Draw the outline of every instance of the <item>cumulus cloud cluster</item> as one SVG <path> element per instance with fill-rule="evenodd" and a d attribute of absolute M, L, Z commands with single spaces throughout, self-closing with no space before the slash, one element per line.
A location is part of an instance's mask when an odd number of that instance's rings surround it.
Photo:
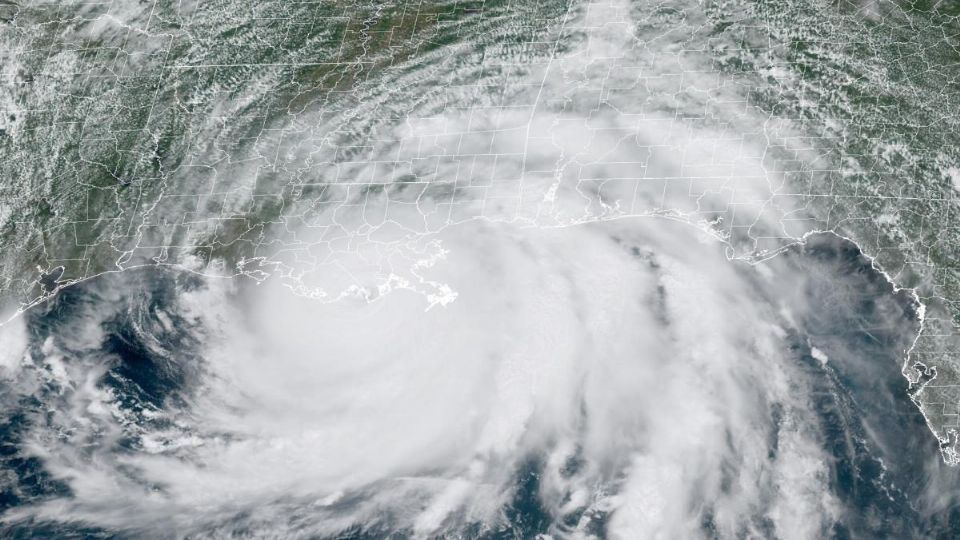
<path fill-rule="evenodd" d="M 517 472 L 536 462 L 536 497 L 553 522 L 550 533 L 582 538 L 601 530 L 623 538 L 694 536 L 707 527 L 724 537 L 747 533 L 802 538 L 819 536 L 837 518 L 821 449 L 807 413 L 802 378 L 796 378 L 773 307 L 757 294 L 749 266 L 728 262 L 721 244 L 688 225 L 640 218 L 557 230 L 477 223 L 447 228 L 441 236 L 448 253 L 424 274 L 452 285 L 459 295 L 448 306 L 426 310 L 422 296 L 401 290 L 374 301 L 358 296 L 331 305 L 292 294 L 274 279 L 259 285 L 217 281 L 175 295 L 176 318 L 197 334 L 196 369 L 177 399 L 169 398 L 155 409 L 125 407 L 117 388 L 105 389 L 96 381 L 116 366 L 116 355 L 104 354 L 103 313 L 93 306 L 75 318 L 86 343 L 64 343 L 64 329 L 44 340 L 38 362 L 61 377 L 62 420 L 75 432 L 62 441 L 40 431 L 33 443 L 56 475 L 67 480 L 75 495 L 19 511 L 48 519 L 76 519 L 131 530 L 168 526 L 181 533 L 255 526 L 307 535 L 331 535 L 358 524 L 426 535 L 462 530 L 468 525 L 503 526 L 503 510 L 517 493 Z M 152 375 L 183 369 L 184 351 L 161 350 Z M 164 311 L 155 312 L 152 334 L 163 334 Z M 94 446 L 77 447 L 83 439 L 98 441 Z"/>
<path fill-rule="evenodd" d="M 581 42 L 540 68 L 515 96 L 524 106 L 455 111 L 398 122 L 370 160 L 336 164 L 337 178 L 382 180 L 382 190 L 342 186 L 342 197 L 300 201 L 287 211 L 282 249 L 269 257 L 273 278 L 172 281 L 149 272 L 95 281 L 26 322 L 18 319 L 0 329 L 0 378 L 19 396 L 41 395 L 50 414 L 38 414 L 20 444 L 69 490 L 14 509 L 3 518 L 10 524 L 27 520 L 73 521 L 138 534 L 166 531 L 175 536 L 329 537 L 348 531 L 397 531 L 417 537 L 475 535 L 517 526 L 509 517 L 521 511 L 546 516 L 541 532 L 558 538 L 823 537 L 841 518 L 842 508 L 831 488 L 830 463 L 811 401 L 811 382 L 789 342 L 793 326 L 814 308 L 783 290 L 781 280 L 800 271 L 793 264 L 753 267 L 736 256 L 782 247 L 798 232 L 784 230 L 790 202 L 778 195 L 783 179 L 763 167 L 764 148 L 734 120 L 723 124 L 679 122 L 680 102 L 663 115 L 664 95 L 681 102 L 705 92 L 731 97 L 702 59 L 679 54 L 666 36 L 646 35 L 626 3 L 610 2 L 573 10 L 563 27 Z M 658 48 L 685 67 L 683 92 L 656 87 L 677 82 L 647 55 Z M 411 166 L 401 174 L 378 176 L 388 155 Z M 722 99 L 711 112 L 723 117 Z"/>

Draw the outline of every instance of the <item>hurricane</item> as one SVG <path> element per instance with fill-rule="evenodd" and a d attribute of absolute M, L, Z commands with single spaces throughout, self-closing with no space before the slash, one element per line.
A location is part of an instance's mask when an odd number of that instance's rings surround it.
<path fill-rule="evenodd" d="M 879 2 L 861 6 L 752 2 L 611 2 L 398 4 L 237 6 L 228 2 L 84 6 L 71 18 L 17 3 L 0 34 L 9 49 L 8 80 L 27 81 L 0 97 L 14 113 L 0 131 L 0 144 L 28 155 L 2 171 L 31 178 L 51 193 L 39 203 L 0 199 L 0 271 L 0 535 L 11 538 L 618 538 L 951 538 L 960 530 L 949 336 L 950 282 L 935 249 L 909 240 L 912 215 L 929 231 L 933 212 L 872 207 L 895 199 L 873 193 L 898 182 L 880 166 L 917 166 L 949 184 L 953 149 L 920 140 L 883 142 L 855 122 L 890 109 L 891 99 L 848 101 L 854 81 L 878 89 L 880 54 L 818 48 L 819 72 L 791 56 L 842 34 L 869 37 L 919 15 Z M 85 106 L 112 111 L 109 122 L 87 122 L 76 144 L 47 141 L 34 119 L 51 96 L 25 87 L 40 79 L 57 91 L 114 79 L 121 81 Z M 22 43 L 55 43 L 36 66 Z M 902 199 L 955 205 L 956 199 L 919 196 L 901 185 Z M 35 234 L 29 223 L 64 223 Z"/>

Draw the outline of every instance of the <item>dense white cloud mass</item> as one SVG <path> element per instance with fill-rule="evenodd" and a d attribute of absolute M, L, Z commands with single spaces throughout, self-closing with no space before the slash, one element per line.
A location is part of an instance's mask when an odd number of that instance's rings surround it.
<path fill-rule="evenodd" d="M 21 363 L 27 347 L 27 337 L 22 319 L 17 319 L 7 324 L 0 333 L 0 378 L 5 379 L 11 379 L 15 377 L 19 374 Z"/>
<path fill-rule="evenodd" d="M 3 516 L 4 523 L 69 522 L 150 537 L 324 537 L 345 534 L 469 537 L 542 533 L 557 538 L 819 538 L 835 533 L 848 514 L 838 463 L 847 458 L 826 436 L 867 441 L 851 429 L 827 427 L 824 417 L 857 349 L 800 339 L 819 320 L 833 320 L 808 266 L 795 252 L 756 266 L 746 256 L 769 256 L 806 232 L 800 205 L 783 194 L 784 175 L 765 166 L 766 142 L 782 137 L 745 111 L 735 89 L 695 51 L 678 51 L 678 36 L 653 35 L 626 2 L 603 2 L 572 9 L 562 25 L 577 43 L 525 73 L 508 106 L 445 109 L 389 124 L 367 159 L 318 166 L 333 195 L 294 203 L 274 230 L 279 247 L 240 280 L 143 273 L 104 277 L 0 328 L 0 379 L 9 391 L 4 404 L 30 409 L 31 421 L 18 432 L 24 456 L 42 463 L 47 492 Z M 890 327 L 913 321 L 878 285 L 875 304 L 890 307 Z M 669 92 L 677 63 L 683 62 L 686 91 Z M 837 416 L 862 405 L 840 395 Z M 700 122 L 680 121 L 691 111 L 707 102 Z M 517 530 L 518 515 L 546 525 Z M 389 158 L 410 168 L 383 172 Z M 238 189 L 224 207 L 245 205 Z M 886 349 L 902 355 L 901 342 L 890 338 Z M 227 275 L 214 261 L 203 272 Z M 323 153 L 304 141 L 302 153 Z M 823 283 L 843 273 L 832 266 Z M 697 25 L 686 19 L 680 35 Z"/>
<path fill-rule="evenodd" d="M 811 423 L 803 378 L 798 378 L 774 309 L 759 292 L 752 267 L 726 260 L 722 244 L 690 226 L 659 219 L 637 218 L 548 230 L 478 222 L 447 228 L 439 237 L 448 251 L 423 277 L 451 284 L 457 300 L 428 310 L 422 295 L 400 290 L 371 302 L 361 295 L 326 304 L 292 294 L 274 279 L 258 285 L 219 281 L 176 295 L 177 314 L 197 333 L 199 366 L 181 399 L 167 401 L 162 409 L 141 411 L 152 423 L 132 418 L 117 395 L 93 384 L 114 363 L 90 328 L 104 322 L 100 305 L 76 317 L 79 344 L 68 333 L 48 338 L 41 361 L 62 378 L 63 416 L 52 421 L 72 433 L 64 440 L 35 439 L 34 444 L 55 476 L 66 479 L 76 497 L 18 511 L 50 519 L 76 519 L 127 529 L 167 526 L 184 534 L 197 530 L 258 526 L 305 535 L 332 535 L 354 523 L 413 531 L 422 537 L 480 522 L 495 528 L 517 490 L 515 472 L 533 461 L 542 468 L 535 496 L 556 523 L 551 532 L 576 538 L 601 530 L 620 538 L 696 536 L 706 522 L 723 538 L 745 533 L 809 539 L 827 531 L 839 512 L 827 484 L 825 457 Z M 106 433 L 123 431 L 137 421 L 132 453 L 100 440 Z M 174 365 L 187 359 L 174 350 L 163 352 Z M 245 511 L 241 526 L 221 522 Z M 364 266 L 343 269 L 363 281 Z M 101 441 L 91 448 L 76 444 L 85 439 Z M 778 441 L 779 452 L 770 453 L 770 440 Z M 79 352 L 64 362 L 67 348 Z"/>

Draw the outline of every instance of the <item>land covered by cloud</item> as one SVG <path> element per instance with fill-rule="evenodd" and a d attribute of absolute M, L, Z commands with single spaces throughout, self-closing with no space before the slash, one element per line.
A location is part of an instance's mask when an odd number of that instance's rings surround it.
<path fill-rule="evenodd" d="M 830 309 L 831 291 L 863 288 L 846 271 L 792 245 L 812 227 L 801 202 L 788 194 L 775 152 L 817 160 L 792 146 L 789 126 L 771 126 L 743 105 L 741 90 L 694 49 L 682 47 L 697 21 L 685 20 L 668 36 L 624 2 L 579 5 L 559 20 L 555 54 L 512 75 L 502 103 L 488 94 L 457 108 L 455 99 L 476 89 L 454 85 L 404 118 L 364 119 L 364 105 L 350 113 L 373 126 L 375 144 L 356 148 L 357 159 L 323 161 L 337 121 L 306 111 L 297 124 L 312 126 L 287 157 L 298 172 L 300 194 L 262 234 L 255 256 L 233 267 L 220 260 L 181 260 L 194 275 L 133 272 L 92 281 L 0 327 L 0 377 L 10 409 L 30 412 L 16 439 L 21 457 L 39 462 L 48 486 L 33 496 L 13 478 L 25 502 L 4 514 L 5 524 L 70 521 L 133 535 L 169 531 L 174 535 L 332 536 L 346 532 L 477 535 L 505 530 L 568 537 L 672 538 L 696 536 L 818 538 L 835 532 L 852 518 L 849 495 L 839 483 L 833 437 L 856 438 L 847 427 L 826 426 L 821 398 L 846 384 L 834 365 L 863 363 L 856 347 L 806 337 Z M 892 337 L 879 341 L 895 361 L 862 365 L 897 374 L 917 318 L 908 299 L 854 257 L 853 274 L 869 276 L 872 303 L 890 311 L 859 330 L 876 337 L 886 327 Z M 254 185 L 271 174 L 237 168 L 237 185 Z M 254 204 L 239 188 L 223 201 L 229 211 Z M 836 306 L 858 305 L 852 295 L 839 295 Z M 827 286 L 818 293 L 812 267 Z M 820 247 L 837 259 L 842 248 Z M 924 500 L 923 508 L 954 504 Z M 524 519 L 545 525 L 525 530 Z M 238 271 L 254 279 L 228 279 Z"/>

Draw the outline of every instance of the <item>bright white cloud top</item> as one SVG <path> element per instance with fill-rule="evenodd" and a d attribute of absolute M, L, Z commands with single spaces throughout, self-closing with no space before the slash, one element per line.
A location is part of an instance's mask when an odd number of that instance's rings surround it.
<path fill-rule="evenodd" d="M 887 274 L 851 240 L 820 229 L 844 230 L 817 212 L 808 179 L 826 173 L 829 159 L 805 138 L 804 116 L 774 115 L 756 104 L 750 85 L 791 79 L 787 70 L 732 71 L 718 61 L 713 34 L 704 30 L 715 6 L 612 2 L 571 3 L 535 42 L 510 43 L 507 28 L 431 51 L 356 85 L 355 104 L 335 110 L 290 102 L 284 115 L 256 115 L 283 63 L 228 88 L 209 94 L 214 110 L 192 127 L 202 141 L 177 168 L 160 172 L 162 190 L 126 227 L 132 241 L 111 264 L 0 325 L 0 402 L 9 412 L 0 434 L 8 444 L 0 532 L 188 538 L 733 538 L 914 537 L 949 531 L 956 518 L 956 473 L 944 467 L 927 432 L 945 433 L 924 407 L 931 371 L 911 357 L 927 309 L 916 292 L 893 284 L 907 273 Z M 142 23 L 140 13 L 118 12 L 83 29 L 102 38 Z M 240 256 L 209 240 L 211 235 L 255 244 Z M 237 115 L 260 127 L 258 136 L 224 126 Z M 52 264 L 35 284 L 50 293 L 58 278 Z M 168 69 L 199 70 L 184 59 Z"/>

